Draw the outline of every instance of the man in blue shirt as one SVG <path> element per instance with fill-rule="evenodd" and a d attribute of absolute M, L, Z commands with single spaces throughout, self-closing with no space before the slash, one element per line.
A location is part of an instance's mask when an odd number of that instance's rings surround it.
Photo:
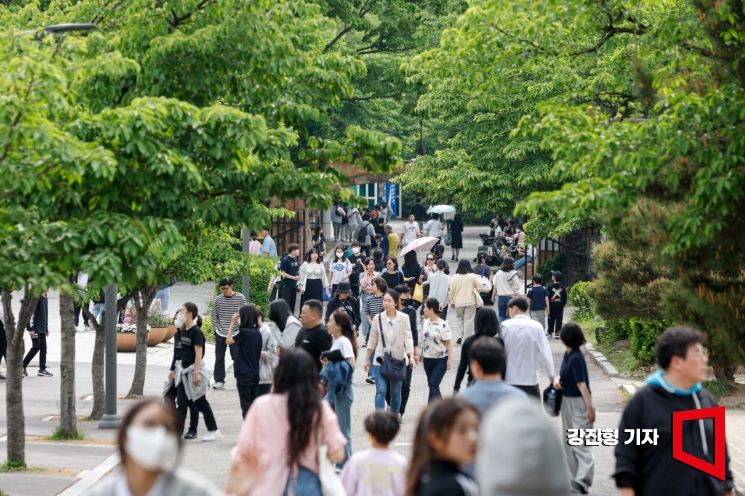
<path fill-rule="evenodd" d="M 297 284 L 300 279 L 298 258 L 300 253 L 300 248 L 298 244 L 293 243 L 288 246 L 288 254 L 280 261 L 280 272 L 283 278 L 281 287 L 279 297 L 287 302 L 292 313 L 295 314 L 296 297 L 298 289 Z"/>
<path fill-rule="evenodd" d="M 262 229 L 263 242 L 261 250 L 261 255 L 267 255 L 273 257 L 277 257 L 278 255 L 275 242 L 272 238 L 268 229 Z"/>
<path fill-rule="evenodd" d="M 531 318 L 540 323 L 545 331 L 546 325 L 546 311 L 549 305 L 548 292 L 542 284 L 542 276 L 539 274 L 535 274 L 532 279 L 533 283 L 531 288 L 528 289 L 527 296 L 530 301 L 529 313 Z"/>

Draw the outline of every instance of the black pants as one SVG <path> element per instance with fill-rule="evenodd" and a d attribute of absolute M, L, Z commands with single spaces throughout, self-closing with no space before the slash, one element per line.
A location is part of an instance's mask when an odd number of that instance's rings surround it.
<path fill-rule="evenodd" d="M 406 369 L 406 375 L 402 383 L 401 394 L 401 404 L 399 413 L 402 417 L 405 412 L 406 407 L 410 393 L 413 368 L 410 364 Z M 386 403 L 390 406 L 390 389 L 386 393 Z"/>
<path fill-rule="evenodd" d="M 188 400 L 185 392 L 183 383 L 181 383 L 178 388 L 176 401 L 179 424 L 179 432 L 182 436 L 186 417 L 187 410 L 192 406 L 198 410 L 203 415 L 208 431 L 214 431 L 218 429 L 212 408 L 204 395 L 195 401 Z M 183 380 L 192 380 L 186 378 L 185 376 Z"/>
<path fill-rule="evenodd" d="M 558 336 L 562 326 L 563 320 L 563 316 L 564 306 L 559 306 L 550 308 L 550 313 L 548 317 L 548 325 L 547 330 L 548 334 L 554 333 Z"/>
<path fill-rule="evenodd" d="M 224 383 L 226 375 L 225 362 L 225 355 L 227 347 L 226 338 L 215 334 L 215 355 L 216 353 L 214 368 L 214 381 Z M 233 348 L 230 346 L 230 355 L 233 360 L 235 360 Z"/>
<path fill-rule="evenodd" d="M 515 385 L 514 387 L 518 388 L 526 393 L 530 396 L 540 401 L 541 400 L 540 389 L 538 385 L 531 386 L 521 385 Z"/>
<path fill-rule="evenodd" d="M 440 358 L 423 358 L 423 366 L 427 377 L 428 387 L 429 387 L 428 402 L 429 402 L 442 397 L 440 389 L 440 385 L 447 370 L 447 357 Z"/>
<path fill-rule="evenodd" d="M 258 397 L 258 377 L 254 377 L 245 375 L 235 375 L 242 414 L 243 418 L 244 418 L 255 398 Z"/>
<path fill-rule="evenodd" d="M 263 395 L 268 394 L 271 392 L 272 384 L 259 384 L 257 387 L 257 397 Z"/>
<path fill-rule="evenodd" d="M 46 357 L 47 351 L 46 334 L 37 334 L 37 338 L 32 338 L 32 347 L 27 354 L 23 361 L 23 367 L 25 369 L 38 352 L 39 354 L 39 370 L 46 370 Z"/>
<path fill-rule="evenodd" d="M 286 301 L 290 309 L 290 311 L 294 316 L 295 310 L 297 291 L 297 287 L 287 287 L 283 284 L 282 288 L 280 290 L 280 298 Z"/>
<path fill-rule="evenodd" d="M 84 321 L 84 325 L 87 326 L 89 325 L 89 321 L 87 316 L 86 314 L 82 312 L 82 306 L 75 305 L 74 307 L 75 319 L 75 327 L 79 326 L 80 319 L 81 313 L 82 313 Z M 88 309 L 88 303 L 86 303 L 84 308 Z"/>
<path fill-rule="evenodd" d="M 197 432 L 198 427 L 199 413 L 195 406 L 192 404 L 188 405 L 190 418 L 189 431 Z M 177 387 L 172 386 L 164 396 L 164 401 L 172 406 L 176 411 L 177 409 L 176 401 L 177 395 Z"/>
<path fill-rule="evenodd" d="M 7 365 L 7 360 L 6 356 L 7 342 L 6 334 L 3 322 L 0 320 L 0 363 L 4 357 L 6 360 L 6 367 Z"/>

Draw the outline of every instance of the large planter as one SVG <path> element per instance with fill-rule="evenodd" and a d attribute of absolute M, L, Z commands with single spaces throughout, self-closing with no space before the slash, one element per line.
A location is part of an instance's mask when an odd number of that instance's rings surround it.
<path fill-rule="evenodd" d="M 177 330 L 175 325 L 172 324 L 167 327 L 167 331 L 166 336 L 164 340 L 164 342 L 169 341 L 175 335 Z"/>
<path fill-rule="evenodd" d="M 150 347 L 155 346 L 165 340 L 167 333 L 167 327 L 150 327 L 150 330 L 148 334 L 147 345 Z"/>
<path fill-rule="evenodd" d="M 136 352 L 136 346 L 137 334 L 129 332 L 116 332 L 117 344 L 117 352 Z"/>

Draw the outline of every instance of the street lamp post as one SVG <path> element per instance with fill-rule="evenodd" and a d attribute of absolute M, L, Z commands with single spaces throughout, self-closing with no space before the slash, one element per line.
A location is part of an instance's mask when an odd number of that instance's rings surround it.
<path fill-rule="evenodd" d="M 117 414 L 117 352 L 116 337 L 117 315 L 117 284 L 111 284 L 106 288 L 105 297 L 105 310 L 104 314 L 105 324 L 105 412 L 99 424 L 99 429 L 114 429 L 119 427 L 120 423 L 120 418 Z"/>

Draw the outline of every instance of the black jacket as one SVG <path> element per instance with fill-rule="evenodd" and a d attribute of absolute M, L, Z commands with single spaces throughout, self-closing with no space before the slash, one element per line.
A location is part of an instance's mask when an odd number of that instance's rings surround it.
<path fill-rule="evenodd" d="M 38 301 L 32 321 L 29 326 L 29 330 L 32 330 L 38 334 L 48 334 L 48 298 L 45 296 L 41 296 Z"/>
<path fill-rule="evenodd" d="M 341 301 L 339 298 L 334 298 L 328 302 L 325 318 L 327 323 L 332 313 L 339 309 L 344 310 L 348 315 L 355 326 L 359 326 L 360 322 L 359 307 L 358 301 L 354 297 L 350 296 L 346 299 Z"/>
<path fill-rule="evenodd" d="M 721 496 L 733 485 L 729 464 L 729 455 L 725 456 L 725 481 L 721 481 L 698 470 L 672 458 L 672 412 L 712 407 L 718 405 L 712 395 L 705 389 L 696 394 L 700 407 L 691 395 L 685 396 L 671 393 L 657 385 L 647 385 L 638 390 L 624 410 L 618 431 L 618 443 L 615 449 L 616 465 L 613 476 L 618 487 L 633 487 L 637 496 L 655 496 L 668 494 L 679 496 Z M 704 453 L 699 421 L 682 422 L 683 451 L 711 463 L 714 461 L 714 419 L 703 420 L 705 437 L 708 448 L 708 455 Z M 657 429 L 659 436 L 656 446 L 648 444 L 637 446 L 636 439 L 629 445 L 624 444 L 628 436 L 624 429 Z"/>

